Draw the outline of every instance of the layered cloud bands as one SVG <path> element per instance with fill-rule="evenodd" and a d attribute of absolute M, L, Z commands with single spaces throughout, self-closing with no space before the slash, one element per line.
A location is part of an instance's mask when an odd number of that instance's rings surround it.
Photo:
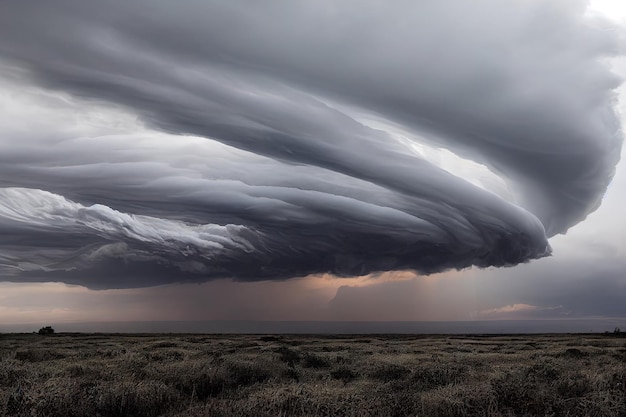
<path fill-rule="evenodd" d="M 4 279 L 19 281 L 61 281 L 99 288 L 140 286 L 227 277 L 245 280 L 280 279 L 326 272 L 350 276 L 405 268 L 425 273 L 471 266 L 508 266 L 550 254 L 547 237 L 564 232 L 598 207 L 619 158 L 621 142 L 619 123 L 614 111 L 614 90 L 620 82 L 602 62 L 619 53 L 619 34 L 607 24 L 584 16 L 584 4 L 570 1 L 451 1 L 428 2 L 367 0 L 283 2 L 267 1 L 112 1 L 87 4 L 79 0 L 29 1 L 7 0 L 0 7 L 0 56 L 3 76 L 0 87 L 0 272 Z M 458 161 L 469 160 L 500 182 L 497 188 L 459 177 L 424 156 L 423 148 L 448 150 Z"/>

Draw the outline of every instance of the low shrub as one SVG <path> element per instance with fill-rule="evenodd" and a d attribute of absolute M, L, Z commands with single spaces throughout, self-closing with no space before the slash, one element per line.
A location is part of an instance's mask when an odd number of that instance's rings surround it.
<path fill-rule="evenodd" d="M 411 374 L 410 369 L 405 366 L 394 364 L 385 364 L 377 367 L 374 371 L 369 374 L 369 377 L 375 380 L 383 382 L 389 382 L 402 379 L 406 377 Z"/>
<path fill-rule="evenodd" d="M 341 368 L 334 369 L 330 372 L 330 376 L 334 379 L 338 379 L 344 381 L 342 382 L 347 383 L 357 378 L 358 374 L 350 369 L 346 367 L 339 367 Z"/>
<path fill-rule="evenodd" d="M 316 369 L 327 368 L 331 366 L 331 362 L 327 359 L 314 354 L 305 354 L 302 360 L 302 366 L 306 368 L 312 368 Z"/>

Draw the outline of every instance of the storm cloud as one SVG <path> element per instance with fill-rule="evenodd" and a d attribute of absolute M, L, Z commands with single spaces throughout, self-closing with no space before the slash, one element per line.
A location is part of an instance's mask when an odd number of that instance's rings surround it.
<path fill-rule="evenodd" d="M 623 138 L 615 111 L 615 90 L 621 82 L 607 67 L 606 58 L 621 54 L 620 33 L 607 22 L 586 15 L 584 1 L 445 1 L 431 2 L 362 0 L 285 2 L 271 1 L 113 1 L 88 5 L 78 0 L 53 2 L 6 0 L 0 6 L 0 116 L 0 272 L 6 281 L 59 281 L 97 288 L 131 287 L 229 277 L 241 280 L 281 279 L 328 272 L 341 276 L 405 269 L 426 273 L 476 266 L 509 266 L 550 255 L 549 238 L 580 222 L 599 205 L 619 158 Z M 455 175 L 431 159 L 426 149 L 444 149 L 460 161 L 488 171 L 492 181 L 475 181 Z"/>

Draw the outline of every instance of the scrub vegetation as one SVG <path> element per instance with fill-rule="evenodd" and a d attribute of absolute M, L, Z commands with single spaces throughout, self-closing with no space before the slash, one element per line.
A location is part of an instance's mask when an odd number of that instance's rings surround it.
<path fill-rule="evenodd" d="M 0 416 L 13 416 L 363 416 L 626 416 L 626 339 L 612 335 L 416 336 L 375 335 L 357 336 L 179 335 L 123 335 L 85 334 L 17 335 L 0 335 Z"/>

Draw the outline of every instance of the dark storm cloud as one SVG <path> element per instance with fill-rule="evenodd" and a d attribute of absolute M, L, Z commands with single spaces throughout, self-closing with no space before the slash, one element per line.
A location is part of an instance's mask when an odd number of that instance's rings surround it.
<path fill-rule="evenodd" d="M 350 275 L 407 268 L 429 273 L 450 268 L 512 265 L 550 254 L 546 236 L 565 231 L 597 206 L 614 171 L 621 145 L 618 121 L 612 107 L 617 80 L 600 61 L 618 52 L 617 34 L 584 17 L 584 3 L 567 1 L 387 2 L 377 1 L 233 2 L 211 1 L 118 1 L 90 4 L 74 0 L 28 2 L 9 0 L 0 5 L 0 53 L 6 74 L 5 91 L 16 91 L 32 83 L 86 100 L 65 97 L 66 109 L 56 109 L 59 100 L 37 92 L 23 110 L 3 109 L 20 120 L 0 129 L 0 219 L 3 275 L 14 280 L 56 280 L 98 287 L 130 286 L 231 277 L 246 280 L 291 277 L 320 272 Z M 509 202 L 423 160 L 392 132 L 368 127 L 359 121 L 365 114 L 403 128 L 414 142 L 424 141 L 487 165 L 506 181 L 518 200 Z M 126 132 L 100 126 L 101 132 L 68 129 L 62 116 L 85 112 L 88 106 L 109 106 L 137 117 L 155 131 Z M 35 105 L 44 110 L 29 115 L 26 109 Z"/>

